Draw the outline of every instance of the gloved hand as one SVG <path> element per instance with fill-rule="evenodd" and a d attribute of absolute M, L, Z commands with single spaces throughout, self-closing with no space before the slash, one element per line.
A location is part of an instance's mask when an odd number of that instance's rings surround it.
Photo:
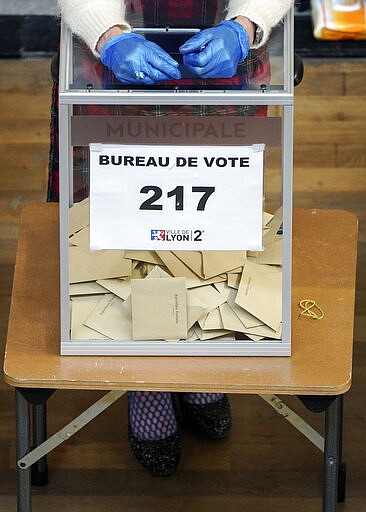
<path fill-rule="evenodd" d="M 100 59 L 103 64 L 112 70 L 118 80 L 131 84 L 153 84 L 159 81 L 182 78 L 178 68 L 178 64 L 172 57 L 156 44 L 147 40 L 143 36 L 133 33 L 125 33 L 112 38 L 102 46 Z"/>
<path fill-rule="evenodd" d="M 235 21 L 231 21 L 225 20 L 215 27 L 202 30 L 202 31 L 192 37 L 178 49 L 183 56 L 183 61 L 185 66 L 194 73 L 203 78 L 230 78 L 234 76 L 236 72 L 238 63 L 244 60 L 248 53 L 250 45 L 248 34 L 242 25 Z"/>

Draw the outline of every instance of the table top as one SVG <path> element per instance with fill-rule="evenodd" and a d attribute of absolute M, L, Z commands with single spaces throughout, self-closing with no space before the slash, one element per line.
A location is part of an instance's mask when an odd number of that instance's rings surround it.
<path fill-rule="evenodd" d="M 163 356 L 60 356 L 59 313 L 59 259 L 58 204 L 32 204 L 23 209 L 21 220 L 4 366 L 5 381 L 13 387 L 110 390 L 115 389 L 244 393 L 259 394 L 297 394 L 336 395 L 346 392 L 351 384 L 357 237 L 357 218 L 351 213 L 338 210 L 321 210 L 299 209 L 294 211 L 293 220 L 292 350 L 292 356 L 179 357 Z M 318 320 L 300 315 L 299 301 L 312 298 L 324 310 L 324 319 Z"/>

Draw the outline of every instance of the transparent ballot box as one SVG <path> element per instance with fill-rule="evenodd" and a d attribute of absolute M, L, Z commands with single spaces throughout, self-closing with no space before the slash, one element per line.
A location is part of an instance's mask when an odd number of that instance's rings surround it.
<path fill-rule="evenodd" d="M 159 27 L 134 29 L 170 53 L 179 63 L 182 78 L 147 86 L 121 83 L 66 26 L 62 26 L 59 105 L 60 123 L 60 251 L 61 353 L 65 355 L 133 355 L 282 356 L 291 354 L 291 268 L 293 115 L 293 15 L 291 11 L 272 32 L 268 44 L 252 51 L 231 79 L 201 79 L 185 68 L 179 52 L 180 45 L 200 29 L 193 27 Z"/>

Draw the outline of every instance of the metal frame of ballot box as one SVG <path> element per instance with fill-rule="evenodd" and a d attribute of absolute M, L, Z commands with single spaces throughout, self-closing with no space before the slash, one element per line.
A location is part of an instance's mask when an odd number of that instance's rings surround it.
<path fill-rule="evenodd" d="M 228 88 L 221 90 L 205 88 L 200 90 L 187 87 L 187 89 L 167 88 L 90 88 L 88 83 L 80 87 L 74 85 L 73 52 L 74 37 L 66 26 L 62 25 L 61 38 L 59 114 L 60 152 L 60 285 L 61 355 L 141 355 L 254 356 L 287 356 L 291 354 L 291 263 L 292 241 L 292 189 L 293 147 L 293 90 L 294 86 L 293 11 L 290 11 L 280 25 L 273 32 L 280 41 L 283 53 L 278 57 L 283 68 L 279 70 L 281 86 L 277 86 L 275 81 L 267 87 L 240 89 Z M 73 109 L 75 105 L 123 106 L 154 105 L 179 106 L 183 105 L 226 106 L 273 106 L 281 111 L 281 160 L 282 174 L 280 187 L 282 196 L 283 217 L 282 224 L 283 237 L 282 318 L 282 339 L 264 339 L 255 342 L 250 339 L 222 340 L 206 340 L 169 342 L 157 340 L 145 340 L 141 341 L 105 339 L 71 339 L 70 330 L 69 263 L 69 209 L 73 202 L 73 150 L 71 139 Z M 168 29 L 176 33 L 187 32 L 187 29 Z M 271 52 L 271 39 L 268 47 Z M 96 139 L 94 143 L 102 142 Z"/>

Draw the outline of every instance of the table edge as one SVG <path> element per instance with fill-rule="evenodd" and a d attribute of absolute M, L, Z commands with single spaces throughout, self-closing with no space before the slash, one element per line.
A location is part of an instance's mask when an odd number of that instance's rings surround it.
<path fill-rule="evenodd" d="M 240 385 L 222 386 L 218 385 L 214 386 L 197 385 L 183 386 L 168 383 L 164 385 L 158 385 L 155 383 L 144 382 L 143 384 L 130 382 L 111 382 L 95 381 L 81 382 L 61 381 L 45 382 L 40 380 L 18 379 L 10 377 L 4 371 L 4 379 L 7 384 L 15 388 L 25 388 L 83 390 L 102 390 L 106 391 L 115 390 L 138 391 L 159 391 L 180 392 L 184 391 L 213 393 L 211 392 L 222 392 L 234 394 L 270 394 L 293 395 L 312 395 L 337 396 L 345 393 L 350 389 L 352 382 L 351 376 L 343 383 L 336 386 L 329 387 L 307 386 L 296 387 L 288 386 L 253 386 L 249 385 L 241 386 Z"/>

